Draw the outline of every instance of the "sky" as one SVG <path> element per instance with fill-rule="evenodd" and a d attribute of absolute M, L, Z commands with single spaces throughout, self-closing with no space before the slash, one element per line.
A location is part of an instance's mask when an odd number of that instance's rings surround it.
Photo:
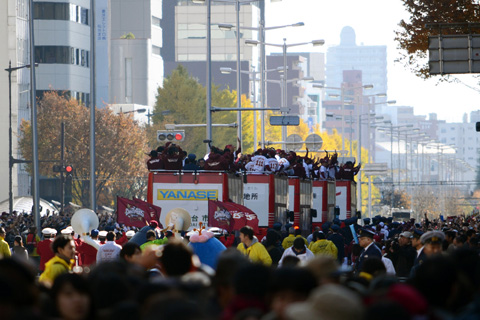
<path fill-rule="evenodd" d="M 272 2 L 266 0 L 266 27 L 276 26 L 300 22 L 304 22 L 306 26 L 266 31 L 266 42 L 277 44 L 283 43 L 283 38 L 287 38 L 287 44 L 312 41 L 318 39 L 324 39 L 326 44 L 322 47 L 314 47 L 310 45 L 296 47 L 290 49 L 295 51 L 326 52 L 329 46 L 335 46 L 339 44 L 342 27 L 349 26 L 355 30 L 357 45 L 387 45 L 387 55 L 388 100 L 397 100 L 396 106 L 413 106 L 415 115 L 427 115 L 431 113 L 437 113 L 439 120 L 445 120 L 449 122 L 462 122 L 463 114 L 480 109 L 480 90 L 473 75 L 453 75 L 462 82 L 479 89 L 479 92 L 460 83 L 439 83 L 438 76 L 428 80 L 424 80 L 415 76 L 411 71 L 395 61 L 401 55 L 394 40 L 394 31 L 399 29 L 398 25 L 402 18 L 408 21 L 409 16 L 404 8 L 401 0 L 285 0 L 280 2 Z M 267 53 L 274 52 L 280 52 L 278 48 L 266 46 Z"/>

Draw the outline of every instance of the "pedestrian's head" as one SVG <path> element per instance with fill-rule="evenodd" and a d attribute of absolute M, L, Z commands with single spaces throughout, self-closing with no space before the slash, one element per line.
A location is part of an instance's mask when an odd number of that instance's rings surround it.
<path fill-rule="evenodd" d="M 424 248 L 423 252 L 428 256 L 430 256 L 438 254 L 442 252 L 442 247 L 444 239 L 445 241 L 445 236 L 443 232 L 439 231 L 429 231 L 422 235 L 420 239 L 423 244 L 424 244 Z"/>
<path fill-rule="evenodd" d="M 410 244 L 411 240 L 413 237 L 413 236 L 412 232 L 406 231 L 404 232 L 402 232 L 399 237 L 399 242 L 400 246 L 404 246 Z"/>
<path fill-rule="evenodd" d="M 249 240 L 253 240 L 254 234 L 254 233 L 253 229 L 249 226 L 245 226 L 240 229 L 240 238 L 242 241 L 243 242 L 242 238 L 248 238 Z"/>
<path fill-rule="evenodd" d="M 15 236 L 14 240 L 14 244 L 17 246 L 22 246 L 23 240 L 22 242 L 22 237 L 20 235 L 16 235 L 18 236 Z"/>
<path fill-rule="evenodd" d="M 115 233 L 112 231 L 110 231 L 108 232 L 106 237 L 107 241 L 114 241 L 115 239 Z"/>
<path fill-rule="evenodd" d="M 54 253 L 66 258 L 71 259 L 73 259 L 75 255 L 76 250 L 75 249 L 75 245 L 74 241 L 72 237 L 68 235 L 60 235 L 55 238 L 55 239 L 52 244 L 52 249 Z"/>
<path fill-rule="evenodd" d="M 156 234 L 154 230 L 148 230 L 146 233 L 146 237 L 147 241 L 151 241 L 156 239 Z"/>
<path fill-rule="evenodd" d="M 88 281 L 81 275 L 73 273 L 67 273 L 60 275 L 55 279 L 51 292 L 52 297 L 58 317 L 64 319 L 90 319 L 94 318 L 93 311 L 94 311 L 93 304 L 93 300 Z"/>
<path fill-rule="evenodd" d="M 359 238 L 359 243 L 361 247 L 365 248 L 371 244 L 373 242 L 374 232 L 371 231 L 367 229 L 363 228 L 364 229 L 360 229 L 359 235 L 358 240 Z"/>
<path fill-rule="evenodd" d="M 298 253 L 299 253 L 305 250 L 305 243 L 303 239 L 301 238 L 296 238 L 293 243 L 293 249 Z"/>
<path fill-rule="evenodd" d="M 2 227 L 0 227 L 0 235 L 1 237 L 5 237 L 6 233 L 4 228 Z"/>
<path fill-rule="evenodd" d="M 122 248 L 120 252 L 120 257 L 127 262 L 132 263 L 139 263 L 140 257 L 141 259 L 142 252 L 139 245 L 137 243 L 131 242 L 127 242 Z"/>
<path fill-rule="evenodd" d="M 192 256 L 193 258 L 193 253 L 190 247 L 180 241 L 170 241 L 161 249 L 160 263 L 162 272 L 168 277 L 172 277 L 181 276 L 187 273 L 192 269 L 193 263 Z"/>

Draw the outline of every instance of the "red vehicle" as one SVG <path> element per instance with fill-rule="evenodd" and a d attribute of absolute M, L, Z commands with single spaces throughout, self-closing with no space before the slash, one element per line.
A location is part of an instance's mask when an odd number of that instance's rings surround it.
<path fill-rule="evenodd" d="M 339 219 L 342 220 L 347 219 L 356 214 L 357 207 L 356 188 L 356 182 L 348 180 L 336 180 L 336 204 L 340 210 L 340 214 Z"/>
<path fill-rule="evenodd" d="M 312 217 L 312 227 L 321 226 L 321 224 L 327 221 L 332 221 L 334 217 L 334 209 L 336 204 L 335 183 L 334 181 L 322 181 L 314 180 L 312 186 L 313 197 L 312 202 L 312 208 L 316 210 L 317 214 L 316 217 Z"/>
<path fill-rule="evenodd" d="M 248 174 L 243 188 L 244 198 L 243 196 L 244 205 L 256 213 L 259 220 L 259 227 L 264 228 L 271 228 L 275 222 L 280 222 L 285 225 L 288 200 L 288 178 L 272 174 Z"/>
<path fill-rule="evenodd" d="M 312 203 L 312 180 L 304 180 L 297 177 L 289 177 L 289 204 L 288 209 L 294 213 L 294 226 L 298 226 L 302 230 L 303 234 L 307 235 L 311 233 L 312 221 L 311 213 Z"/>
<path fill-rule="evenodd" d="M 191 172 L 165 171 L 151 171 L 149 175 L 147 201 L 162 208 L 162 212 L 160 220 L 164 227 L 168 226 L 171 222 L 175 225 L 175 229 L 180 230 L 189 230 L 199 227 L 199 222 L 202 222 L 204 226 L 208 227 L 208 200 L 231 201 L 239 204 L 243 204 L 243 182 L 241 177 L 226 173 L 213 171 Z"/>

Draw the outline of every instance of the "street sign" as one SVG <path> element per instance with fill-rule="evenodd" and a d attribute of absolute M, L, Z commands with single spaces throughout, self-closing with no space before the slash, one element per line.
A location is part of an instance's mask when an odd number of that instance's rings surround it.
<path fill-rule="evenodd" d="M 386 175 L 388 172 L 388 164 L 386 163 L 367 163 L 362 167 L 362 171 L 364 172 L 366 176 L 379 176 Z"/>
<path fill-rule="evenodd" d="M 387 171 L 388 169 L 388 164 L 386 163 L 367 163 L 363 165 L 362 169 L 364 172 L 367 171 Z"/>
<path fill-rule="evenodd" d="M 429 74 L 447 74 L 470 73 L 480 73 L 480 35 L 464 34 L 462 35 L 445 35 L 429 36 L 429 44 L 428 48 L 429 56 Z"/>
<path fill-rule="evenodd" d="M 288 150 L 295 151 L 301 150 L 302 147 L 304 142 L 302 138 L 298 135 L 296 134 L 292 134 L 288 136 L 286 140 Z"/>
<path fill-rule="evenodd" d="M 310 134 L 305 140 L 305 144 L 308 149 L 312 151 L 320 151 L 323 145 L 323 139 L 317 134 Z"/>
<path fill-rule="evenodd" d="M 271 116 L 270 119 L 270 125 L 275 126 L 298 126 L 299 124 L 299 116 Z"/>

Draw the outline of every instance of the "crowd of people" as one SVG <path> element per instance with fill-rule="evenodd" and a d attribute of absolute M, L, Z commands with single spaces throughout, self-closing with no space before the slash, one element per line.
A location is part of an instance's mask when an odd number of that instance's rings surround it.
<path fill-rule="evenodd" d="M 0 319 L 223 319 L 340 319 L 478 319 L 480 315 L 480 294 L 479 218 L 471 216 L 429 220 L 426 214 L 420 221 L 395 222 L 390 218 L 377 216 L 370 220 L 365 218 L 359 226 L 357 218 L 327 222 L 309 232 L 289 224 L 275 223 L 262 239 L 248 225 L 232 233 L 217 228 L 193 230 L 183 235 L 174 232 L 170 226 L 161 230 L 155 220 L 140 230 L 99 230 L 92 230 L 89 235 L 79 235 L 68 226 L 58 232 L 49 226 L 42 229 L 43 239 L 35 247 L 41 258 L 37 269 L 31 254 L 22 244 L 22 235 L 17 235 L 12 246 L 4 240 L 7 236 L 5 228 L 0 226 Z M 33 242 L 27 235 L 25 242 Z"/>
<path fill-rule="evenodd" d="M 211 152 L 204 157 L 198 160 L 195 154 L 188 154 L 177 145 L 167 142 L 166 144 L 157 148 L 149 153 L 150 158 L 147 162 L 147 166 L 149 170 L 190 170 L 194 171 L 203 170 L 210 170 L 236 172 L 263 173 L 270 173 L 322 180 L 354 180 L 354 176 L 360 171 L 361 164 L 356 166 L 355 162 L 349 161 L 342 163 L 338 163 L 338 156 L 336 152 L 331 155 L 325 150 L 325 157 L 321 158 L 309 157 L 308 148 L 305 156 L 298 155 L 293 151 L 286 152 L 285 150 L 269 148 L 259 149 L 252 154 L 242 154 L 240 148 L 235 150 L 233 145 L 227 145 L 223 150 L 214 146 L 211 147 Z"/>

